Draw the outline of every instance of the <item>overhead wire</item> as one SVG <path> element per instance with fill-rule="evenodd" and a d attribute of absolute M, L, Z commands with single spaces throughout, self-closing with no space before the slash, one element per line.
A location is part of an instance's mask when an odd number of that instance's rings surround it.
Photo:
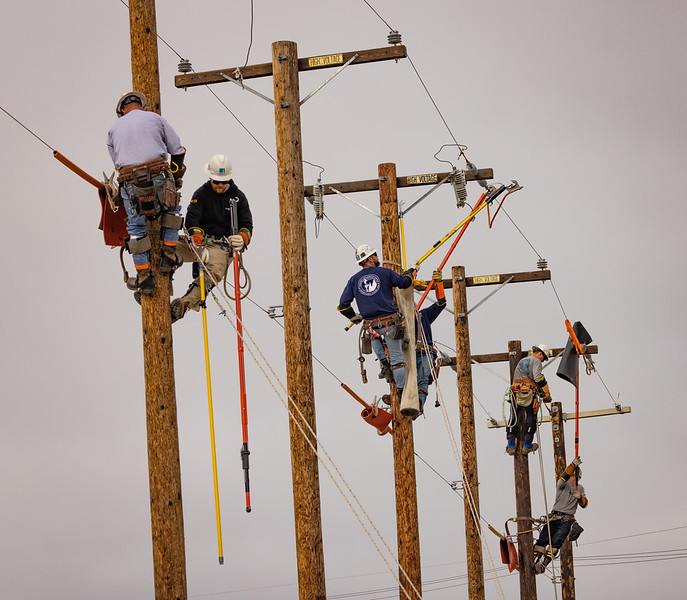
<path fill-rule="evenodd" d="M 47 147 L 53 152 L 56 150 L 27 126 L 15 117 L 3 107 L 0 105 L 0 109 L 18 124 Z"/>

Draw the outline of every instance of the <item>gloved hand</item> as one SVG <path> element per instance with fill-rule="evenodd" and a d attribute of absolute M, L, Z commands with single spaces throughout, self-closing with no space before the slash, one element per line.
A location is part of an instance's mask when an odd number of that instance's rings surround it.
<path fill-rule="evenodd" d="M 240 251 L 244 248 L 245 244 L 244 239 L 241 235 L 237 234 L 236 235 L 232 235 L 228 238 L 234 251 Z"/>
<path fill-rule="evenodd" d="M 579 500 L 582 496 L 581 492 L 579 490 L 575 490 L 572 495 L 573 495 L 573 497 Z"/>
<path fill-rule="evenodd" d="M 204 244 L 204 232 L 201 228 L 197 227 L 190 227 L 188 232 L 192 239 L 195 245 L 199 247 Z"/>
<path fill-rule="evenodd" d="M 433 272 L 432 277 L 432 278 L 435 282 L 435 284 L 439 282 L 443 281 L 442 272 L 439 268 Z"/>
<path fill-rule="evenodd" d="M 578 466 L 580 465 L 582 461 L 580 457 L 576 457 L 572 460 L 572 464 L 576 465 L 574 466 Z"/>
<path fill-rule="evenodd" d="M 352 323 L 357 324 L 362 322 L 363 321 L 363 317 L 359 314 L 356 314 L 350 319 Z"/>

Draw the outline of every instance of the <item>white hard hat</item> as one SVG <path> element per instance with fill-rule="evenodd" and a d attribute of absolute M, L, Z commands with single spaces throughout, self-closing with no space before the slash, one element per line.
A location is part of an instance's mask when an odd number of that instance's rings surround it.
<path fill-rule="evenodd" d="M 134 91 L 127 93 L 121 97 L 117 103 L 116 109 L 116 113 L 118 117 L 124 116 L 123 110 L 125 106 L 131 103 L 140 103 L 144 111 L 147 105 L 147 100 L 144 94 Z"/>
<path fill-rule="evenodd" d="M 217 181 L 228 181 L 232 179 L 233 175 L 233 171 L 232 164 L 226 155 L 214 155 L 204 167 L 204 173 L 209 179 Z"/>
<path fill-rule="evenodd" d="M 378 252 L 373 248 L 367 244 L 362 245 L 358 246 L 355 253 L 356 261 L 360 264 L 366 260 L 369 257 Z"/>
<path fill-rule="evenodd" d="M 536 352 L 539 351 L 543 353 L 544 357 L 544 361 L 548 360 L 548 359 L 550 355 L 550 351 L 549 347 L 543 344 L 539 344 L 537 345 L 532 347 L 532 352 Z"/>

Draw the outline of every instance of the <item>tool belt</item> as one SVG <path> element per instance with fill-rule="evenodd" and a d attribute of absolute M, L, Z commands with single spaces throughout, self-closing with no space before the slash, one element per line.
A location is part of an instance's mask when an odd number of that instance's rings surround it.
<path fill-rule="evenodd" d="M 389 327 L 394 325 L 396 326 L 393 335 L 393 339 L 402 339 L 405 335 L 405 322 L 403 316 L 398 312 L 373 319 L 367 319 L 363 321 L 363 329 L 379 329 L 383 328 L 388 332 Z"/>
<path fill-rule="evenodd" d="M 575 521 L 574 515 L 565 513 L 558 511 L 552 511 L 549 515 L 549 520 Z"/>
<path fill-rule="evenodd" d="M 169 166 L 165 160 L 161 158 L 136 165 L 125 167 L 121 170 L 118 179 L 120 185 L 131 184 L 133 188 L 133 198 L 137 212 L 149 219 L 154 219 L 161 213 L 163 208 L 173 211 L 179 206 L 180 196 L 173 179 L 169 173 Z M 153 181 L 154 176 L 165 175 L 165 181 L 161 186 Z"/>
<path fill-rule="evenodd" d="M 510 388 L 517 405 L 522 406 L 530 406 L 534 399 L 536 406 L 537 411 L 538 409 L 538 400 L 536 395 L 537 385 L 532 379 L 521 379 L 514 381 Z"/>
<path fill-rule="evenodd" d="M 169 170 L 169 165 L 165 159 L 161 158 L 135 165 L 123 167 L 119 172 L 118 181 L 120 185 L 128 183 L 149 181 L 153 177 Z"/>

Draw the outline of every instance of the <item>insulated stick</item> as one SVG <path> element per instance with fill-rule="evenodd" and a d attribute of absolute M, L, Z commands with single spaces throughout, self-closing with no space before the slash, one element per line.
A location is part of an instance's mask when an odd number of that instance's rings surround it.
<path fill-rule="evenodd" d="M 244 355 L 242 328 L 241 299 L 239 257 L 238 252 L 233 250 L 234 283 L 236 321 L 238 356 L 240 391 L 240 403 L 243 443 L 241 453 L 242 467 L 244 471 L 244 476 L 246 503 L 246 512 L 251 512 L 249 474 L 248 424 L 246 387 Z M 238 221 L 237 198 L 231 198 L 230 203 L 231 225 L 232 235 L 238 235 Z"/>
<path fill-rule="evenodd" d="M 575 456 L 579 458 L 579 387 L 580 383 L 579 372 L 579 356 L 585 354 L 581 344 L 578 339 L 569 320 L 565 319 L 565 325 L 571 339 L 576 352 L 578 356 L 577 361 L 577 366 L 576 383 L 575 387 L 576 391 L 576 409 L 575 432 Z M 578 490 L 578 465 L 575 468 L 575 476 L 576 482 L 575 489 Z"/>
<path fill-rule="evenodd" d="M 216 516 L 216 521 L 218 541 L 219 565 L 224 564 L 222 541 L 219 496 L 216 453 L 212 396 L 208 338 L 207 329 L 206 304 L 204 273 L 205 269 L 202 264 L 199 264 L 199 280 L 201 297 L 202 321 L 203 326 L 207 384 L 208 396 L 209 416 L 213 470 L 213 476 Z"/>
<path fill-rule="evenodd" d="M 460 223 L 464 223 L 460 232 L 454 241 L 445 257 L 438 268 L 438 270 L 442 270 L 447 262 L 462 236 L 476 214 L 486 206 L 489 206 L 483 202 L 487 196 L 487 193 L 483 193 L 468 217 Z M 435 280 L 430 280 L 426 289 L 416 307 L 416 310 L 419 310 L 422 304 L 432 288 Z M 417 265 L 439 246 L 437 246 L 418 261 Z M 458 228 L 454 228 L 450 234 L 444 239 L 448 239 Z"/>

